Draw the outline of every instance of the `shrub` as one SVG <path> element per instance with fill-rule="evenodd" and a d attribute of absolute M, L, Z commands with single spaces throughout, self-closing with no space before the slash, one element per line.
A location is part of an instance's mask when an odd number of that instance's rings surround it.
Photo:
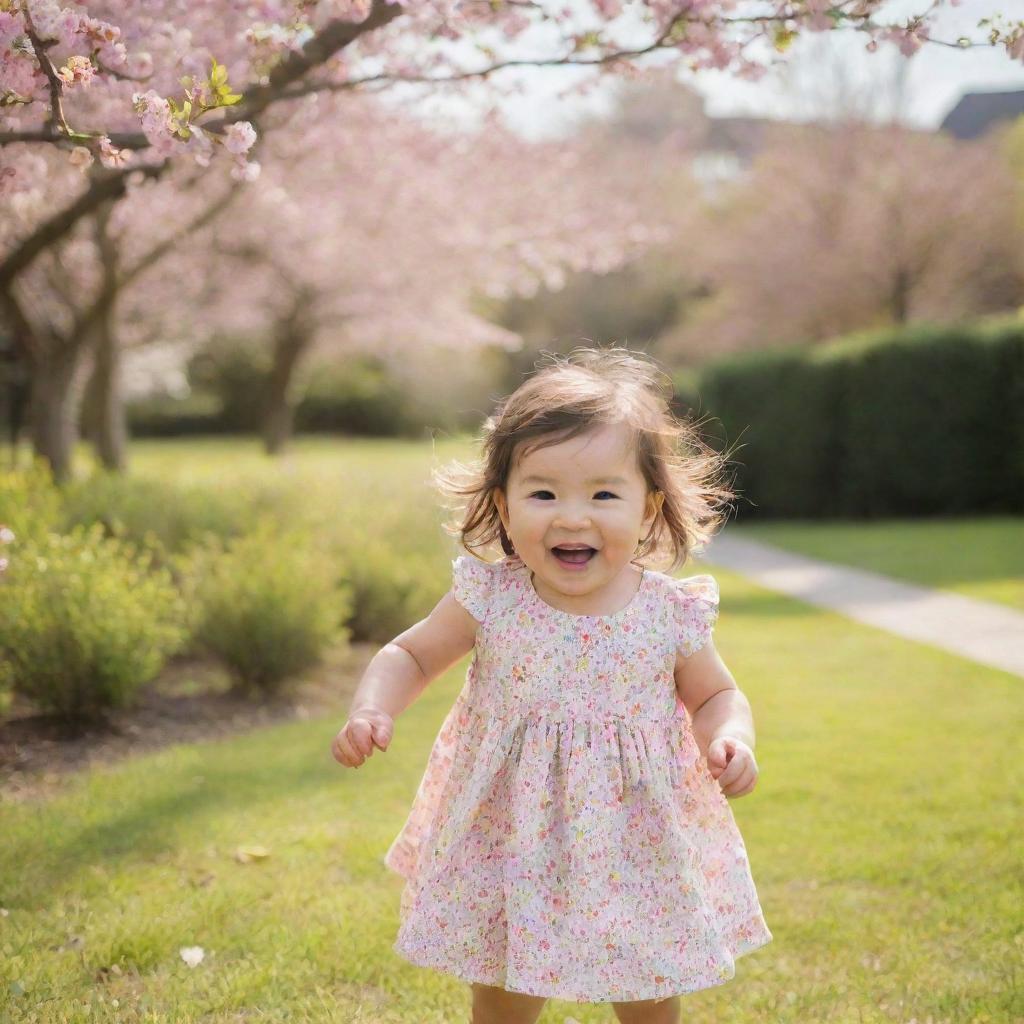
<path fill-rule="evenodd" d="M 349 528 L 344 535 L 335 537 L 334 545 L 341 567 L 341 574 L 353 594 L 354 604 L 352 614 L 347 624 L 354 640 L 384 643 L 405 630 L 428 613 L 439 595 L 437 591 L 437 573 L 434 560 L 397 549 L 389 540 L 375 538 L 364 530 Z"/>
<path fill-rule="evenodd" d="M 21 544 L 33 538 L 43 539 L 50 530 L 57 530 L 61 515 L 61 493 L 55 484 L 48 463 L 40 456 L 33 456 L 27 467 L 0 468 L 0 521 L 12 531 Z"/>
<path fill-rule="evenodd" d="M 272 519 L 264 518 L 249 534 L 227 540 L 211 536 L 179 562 L 186 569 L 186 591 L 194 608 L 194 637 L 201 648 L 222 660 L 234 677 L 238 691 L 271 693 L 285 680 L 318 663 L 327 644 L 348 639 L 342 623 L 350 616 L 350 591 L 340 581 L 332 561 L 310 542 L 307 532 L 294 528 L 286 531 Z"/>
<path fill-rule="evenodd" d="M 165 437 L 172 436 L 222 434 L 238 430 L 223 422 L 222 401 L 216 394 L 206 392 L 194 392 L 182 398 L 167 395 L 155 395 L 137 398 L 126 403 L 125 414 L 129 431 L 132 437 Z"/>
<path fill-rule="evenodd" d="M 50 532 L 43 538 L 9 546 L 10 563 L 0 586 L 0 685 L 8 686 L 70 722 L 101 718 L 107 710 L 131 704 L 140 686 L 153 678 L 188 636 L 182 626 L 186 609 L 167 569 L 151 568 L 151 555 L 118 538 L 104 538 L 101 524 L 87 528 L 79 526 L 65 535 Z"/>
<path fill-rule="evenodd" d="M 108 533 L 157 550 L 180 552 L 209 533 L 225 537 L 244 532 L 248 510 L 237 489 L 229 491 L 207 486 L 190 486 L 98 469 L 88 477 L 67 482 L 63 489 L 64 506 L 62 525 L 65 531 L 77 525 L 102 524 Z"/>
<path fill-rule="evenodd" d="M 295 409 L 295 427 L 297 431 L 338 432 L 355 435 L 384 436 L 414 436 L 422 429 L 423 423 L 413 410 L 411 398 L 389 372 L 384 362 L 371 356 L 354 356 L 341 363 L 324 363 L 307 371 L 309 385 Z"/>

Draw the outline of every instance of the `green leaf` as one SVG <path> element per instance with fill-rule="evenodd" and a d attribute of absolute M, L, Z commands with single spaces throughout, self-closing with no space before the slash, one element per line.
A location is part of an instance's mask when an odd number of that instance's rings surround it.
<path fill-rule="evenodd" d="M 775 33 L 773 41 L 774 48 L 780 53 L 786 51 L 797 37 L 797 33 L 787 29 L 778 29 Z"/>
<path fill-rule="evenodd" d="M 219 96 L 219 102 L 221 106 L 233 105 L 239 102 L 242 98 L 241 94 L 228 93 L 228 94 Z"/>
<path fill-rule="evenodd" d="M 227 70 L 225 66 L 219 64 L 213 59 L 210 77 L 210 84 L 215 89 L 227 83 Z"/>

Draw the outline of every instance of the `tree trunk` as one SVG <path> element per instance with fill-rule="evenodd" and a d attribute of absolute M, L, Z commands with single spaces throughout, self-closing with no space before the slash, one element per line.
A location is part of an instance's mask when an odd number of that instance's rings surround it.
<path fill-rule="evenodd" d="M 120 384 L 121 353 L 116 338 L 113 308 L 107 308 L 97 323 L 95 332 L 94 363 L 86 388 L 83 403 L 83 429 L 93 444 L 100 462 L 109 470 L 123 472 L 126 468 L 127 431 Z"/>
<path fill-rule="evenodd" d="M 47 460 L 56 482 L 64 482 L 71 477 L 74 444 L 77 438 L 73 382 L 81 351 L 76 348 L 67 349 L 56 344 L 42 364 L 35 362 L 32 367 L 30 419 L 30 430 L 35 453 Z"/>
<path fill-rule="evenodd" d="M 895 272 L 890 301 L 890 309 L 894 322 L 901 325 L 906 323 L 908 318 L 911 282 L 911 276 L 905 267 L 898 267 Z"/>
<path fill-rule="evenodd" d="M 275 337 L 273 364 L 266 383 L 263 407 L 263 442 L 266 453 L 272 455 L 280 453 L 293 434 L 294 418 L 294 408 L 289 397 L 289 392 L 297 365 L 311 342 L 312 336 L 301 314 L 296 313 L 279 324 Z"/>
<path fill-rule="evenodd" d="M 91 435 L 99 460 L 106 469 L 123 472 L 126 467 L 126 426 L 121 394 L 120 369 L 121 359 L 116 330 L 116 305 L 119 288 L 118 273 L 118 249 L 108 231 L 112 207 L 106 203 L 97 213 L 95 227 L 96 242 L 103 269 L 103 280 L 95 307 L 95 318 L 91 331 L 94 343 L 95 358 L 88 386 Z"/>

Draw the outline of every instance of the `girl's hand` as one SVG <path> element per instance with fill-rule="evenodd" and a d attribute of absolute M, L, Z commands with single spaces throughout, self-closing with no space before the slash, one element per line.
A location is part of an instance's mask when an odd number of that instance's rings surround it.
<path fill-rule="evenodd" d="M 394 723 L 392 717 L 385 712 L 374 708 L 365 708 L 354 712 L 333 740 L 331 752 L 336 761 L 345 766 L 358 768 L 368 757 L 372 756 L 374 746 L 386 751 L 393 735 Z"/>
<path fill-rule="evenodd" d="M 742 740 L 727 735 L 718 737 L 709 744 L 707 758 L 709 772 L 717 779 L 724 794 L 728 797 L 735 797 L 746 795 L 754 788 L 758 774 L 758 769 L 752 749 Z"/>

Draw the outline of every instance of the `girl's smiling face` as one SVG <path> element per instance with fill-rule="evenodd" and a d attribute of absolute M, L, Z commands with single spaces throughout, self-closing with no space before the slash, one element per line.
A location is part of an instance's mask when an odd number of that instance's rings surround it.
<path fill-rule="evenodd" d="M 504 490 L 496 489 L 493 497 L 503 524 L 519 558 L 534 572 L 534 586 L 539 596 L 549 604 L 577 614 L 612 614 L 630 601 L 637 588 L 637 573 L 630 564 L 642 539 L 647 535 L 661 506 L 663 494 L 648 495 L 647 484 L 639 468 L 634 434 L 625 424 L 603 424 L 565 442 L 534 450 L 514 463 Z"/>

